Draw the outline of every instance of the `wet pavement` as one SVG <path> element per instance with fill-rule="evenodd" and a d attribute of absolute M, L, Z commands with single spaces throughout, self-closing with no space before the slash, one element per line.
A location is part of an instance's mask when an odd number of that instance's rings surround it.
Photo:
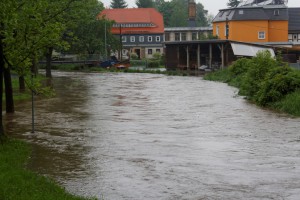
<path fill-rule="evenodd" d="M 36 132 L 31 134 L 31 102 L 21 104 L 16 107 L 17 113 L 12 116 L 6 116 L 6 128 L 9 133 L 32 143 L 34 150 L 28 168 L 53 178 L 71 192 L 79 195 L 92 196 L 107 200 L 178 200 L 253 199 L 298 200 L 300 196 L 300 136 L 299 129 L 300 119 L 256 107 L 237 95 L 237 90 L 222 83 L 205 81 L 200 77 L 186 77 L 149 74 L 137 74 L 109 73 L 103 74 L 54 72 L 54 87 L 57 94 L 56 98 L 36 101 Z"/>

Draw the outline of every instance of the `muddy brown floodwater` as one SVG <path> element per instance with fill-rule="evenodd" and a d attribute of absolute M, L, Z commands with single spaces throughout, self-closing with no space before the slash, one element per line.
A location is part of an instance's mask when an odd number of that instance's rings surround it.
<path fill-rule="evenodd" d="M 54 86 L 57 93 L 57 98 L 36 101 L 36 132 L 31 134 L 31 102 L 16 106 L 17 113 L 12 116 L 6 116 L 6 130 L 14 136 L 30 142 L 34 150 L 28 167 L 36 172 L 53 178 L 72 193 L 87 196 L 95 196 L 100 199 L 111 200 L 230 200 L 238 199 L 249 200 L 300 200 L 300 119 L 258 108 L 237 95 L 237 90 L 222 83 L 205 81 L 198 77 L 186 77 L 145 74 L 132 74 L 114 73 L 99 74 L 54 72 Z"/>

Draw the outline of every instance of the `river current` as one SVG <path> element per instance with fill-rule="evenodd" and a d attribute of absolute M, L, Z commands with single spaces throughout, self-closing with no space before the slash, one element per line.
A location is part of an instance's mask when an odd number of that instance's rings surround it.
<path fill-rule="evenodd" d="M 85 196 L 95 196 L 100 199 L 111 200 L 230 200 L 238 199 L 249 200 L 279 199 L 277 200 L 300 200 L 300 119 L 256 107 L 237 95 L 238 90 L 221 83 L 206 81 L 199 77 L 186 77 L 149 74 L 53 72 L 53 82 L 57 97 L 35 101 L 35 132 L 31 134 L 31 102 L 16 105 L 16 113 L 12 116 L 5 116 L 7 132 L 33 144 L 33 153 L 28 166 L 31 170 L 52 178 L 72 193 Z"/>

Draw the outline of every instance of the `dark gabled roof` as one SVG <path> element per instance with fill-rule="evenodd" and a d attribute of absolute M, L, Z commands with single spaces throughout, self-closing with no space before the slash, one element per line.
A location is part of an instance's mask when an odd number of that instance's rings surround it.
<path fill-rule="evenodd" d="M 294 32 L 292 31 L 299 32 L 300 30 L 300 8 L 290 8 L 288 9 L 289 13 L 289 32 Z"/>
<path fill-rule="evenodd" d="M 268 5 L 270 6 L 259 6 L 255 7 L 251 6 L 247 7 L 240 7 L 225 9 L 220 10 L 220 11 L 214 19 L 213 22 L 217 22 L 226 21 L 227 18 L 230 21 L 238 21 L 259 20 L 288 20 L 288 10 L 286 6 L 278 5 L 277 6 L 271 5 L 273 6 Z"/>

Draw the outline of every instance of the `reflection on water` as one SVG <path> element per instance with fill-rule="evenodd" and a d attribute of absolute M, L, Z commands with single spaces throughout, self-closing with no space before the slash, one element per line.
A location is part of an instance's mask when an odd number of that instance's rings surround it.
<path fill-rule="evenodd" d="M 54 178 L 71 192 L 82 195 L 103 197 L 108 200 L 125 199 L 171 199 L 288 199 L 295 200 L 300 198 L 300 150 L 299 119 L 257 108 L 236 95 L 237 90 L 221 83 L 207 82 L 198 77 L 170 77 L 162 75 L 142 74 L 90 74 L 54 72 L 54 81 L 57 97 L 53 99 L 38 101 L 36 105 L 36 133 L 30 133 L 31 129 L 30 103 L 19 105 L 15 116 L 7 116 L 7 130 L 15 136 L 31 142 L 35 147 L 29 167 L 40 173 Z"/>

